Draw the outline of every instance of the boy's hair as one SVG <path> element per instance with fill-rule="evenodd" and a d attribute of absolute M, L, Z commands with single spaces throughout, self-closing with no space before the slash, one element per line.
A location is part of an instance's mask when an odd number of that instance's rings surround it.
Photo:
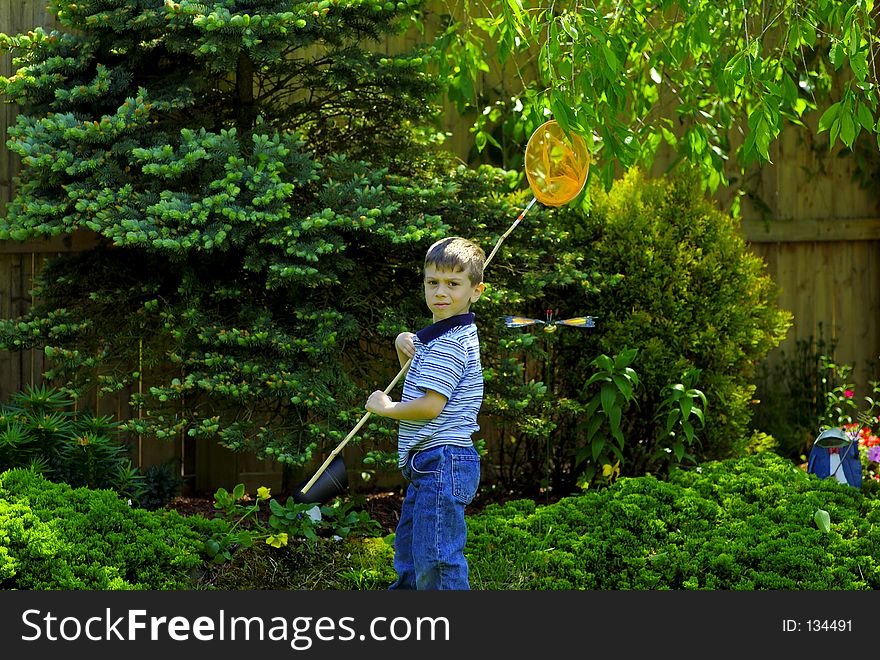
<path fill-rule="evenodd" d="M 459 237 L 447 237 L 437 241 L 428 248 L 425 260 L 425 268 L 432 265 L 441 270 L 462 271 L 466 273 L 472 285 L 480 284 L 483 279 L 483 270 L 486 257 L 484 251 L 478 246 L 469 240 Z"/>

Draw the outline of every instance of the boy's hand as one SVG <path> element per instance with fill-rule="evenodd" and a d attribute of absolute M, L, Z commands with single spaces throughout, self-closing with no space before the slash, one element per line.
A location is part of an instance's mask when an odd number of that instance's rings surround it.
<path fill-rule="evenodd" d="M 402 332 L 395 338 L 395 347 L 399 355 L 403 355 L 407 358 L 412 358 L 415 354 L 415 348 L 413 338 L 416 334 L 409 332 Z"/>
<path fill-rule="evenodd" d="M 365 407 L 369 412 L 381 415 L 385 414 L 392 406 L 393 402 L 391 398 L 381 390 L 375 390 L 369 397 L 365 405 Z"/>

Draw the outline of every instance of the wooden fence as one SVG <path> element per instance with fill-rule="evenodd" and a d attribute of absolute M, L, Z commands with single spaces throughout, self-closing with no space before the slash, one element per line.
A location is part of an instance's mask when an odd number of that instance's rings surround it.
<path fill-rule="evenodd" d="M 876 188 L 862 188 L 854 181 L 854 159 L 828 154 L 827 135 L 815 136 L 815 116 L 810 129 L 788 129 L 772 148 L 772 163 L 755 173 L 750 196 L 743 205 L 742 233 L 755 252 L 765 260 L 770 275 L 780 287 L 779 305 L 794 313 L 794 325 L 782 345 L 770 353 L 766 361 L 769 366 L 793 354 L 796 342 L 824 337 L 837 343 L 837 362 L 855 365 L 854 380 L 862 396 L 870 380 L 878 377 L 880 298 L 880 202 Z M 243 481 L 252 489 L 257 485 L 279 486 L 281 474 L 276 464 L 247 455 L 233 454 L 210 442 L 192 446 L 183 437 L 172 443 L 144 443 L 132 438 L 132 453 L 137 463 L 144 466 L 177 457 L 181 471 L 197 490 L 209 490 Z M 0 242 L 0 318 L 16 318 L 31 305 L 30 283 L 46 258 L 62 252 L 88 248 L 91 238 L 84 235 L 39 242 Z M 0 401 L 27 385 L 39 383 L 43 362 L 39 350 L 12 354 L 0 352 Z M 0 0 L 0 31 L 13 34 L 40 25 L 51 28 L 54 17 L 47 15 L 43 0 Z M 0 215 L 11 196 L 14 176 L 18 170 L 18 160 L 5 148 L 7 127 L 15 122 L 16 108 L 0 103 Z M 448 147 L 465 160 L 471 145 L 466 123 L 448 124 L 452 137 Z M 125 392 L 116 400 L 95 401 L 101 411 L 124 417 L 130 416 Z M 0 58 L 0 75 L 11 75 L 9 57 Z M 665 162 L 659 157 L 652 173 L 660 176 Z M 726 190 L 719 193 L 719 204 L 724 206 Z M 447 123 L 455 113 L 448 112 Z"/>
<path fill-rule="evenodd" d="M 858 399 L 869 393 L 870 381 L 880 378 L 880 217 L 880 195 L 876 186 L 857 183 L 855 158 L 839 157 L 837 150 L 829 151 L 827 134 L 817 135 L 814 115 L 806 129 L 788 128 L 773 147 L 771 154 L 773 164 L 763 167 L 753 193 L 762 200 L 762 213 L 756 204 L 744 205 L 742 229 L 754 252 L 764 259 L 769 274 L 780 287 L 779 306 L 794 313 L 794 323 L 784 342 L 767 357 L 768 366 L 794 354 L 796 342 L 815 342 L 821 338 L 836 345 L 834 357 L 837 363 L 852 365 Z M 873 143 L 874 167 L 880 167 L 880 158 Z"/>

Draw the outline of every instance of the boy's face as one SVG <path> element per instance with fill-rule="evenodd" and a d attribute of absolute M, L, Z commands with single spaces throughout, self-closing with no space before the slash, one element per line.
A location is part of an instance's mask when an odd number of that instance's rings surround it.
<path fill-rule="evenodd" d="M 426 303 L 433 314 L 433 322 L 437 322 L 467 312 L 472 303 L 478 300 L 484 289 L 483 282 L 473 286 L 465 271 L 438 270 L 436 266 L 430 265 L 425 268 L 424 286 Z"/>

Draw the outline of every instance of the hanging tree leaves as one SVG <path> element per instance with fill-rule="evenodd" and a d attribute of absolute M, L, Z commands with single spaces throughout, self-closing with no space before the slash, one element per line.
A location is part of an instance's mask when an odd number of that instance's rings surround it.
<path fill-rule="evenodd" d="M 660 0 L 584 0 L 545 2 L 526 0 L 484 0 L 477 3 L 446 3 L 446 21 L 432 62 L 449 80 L 448 96 L 463 111 L 476 111 L 475 134 L 478 148 L 493 144 L 500 149 L 499 123 L 516 142 L 551 115 L 566 129 L 584 136 L 597 156 L 595 171 L 607 186 L 623 170 L 637 164 L 650 166 L 660 146 L 666 143 L 680 160 L 698 165 L 710 190 L 729 183 L 728 177 L 771 159 L 770 146 L 787 122 L 801 124 L 809 111 L 821 112 L 817 130 L 828 134 L 829 144 L 850 148 L 863 130 L 880 143 L 876 10 L 872 0 L 747 0 L 743 2 Z M 498 89 L 491 89 L 484 80 L 492 67 L 501 74 Z"/>

